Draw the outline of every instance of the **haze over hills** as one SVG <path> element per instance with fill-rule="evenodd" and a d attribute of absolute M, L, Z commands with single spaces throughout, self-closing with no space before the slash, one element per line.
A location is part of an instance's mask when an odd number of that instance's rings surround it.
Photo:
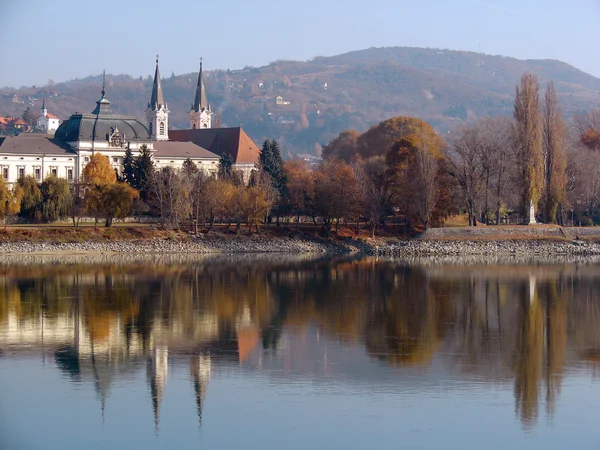
<path fill-rule="evenodd" d="M 396 115 L 417 116 L 429 122 L 442 134 L 463 122 L 486 115 L 511 115 L 515 86 L 526 71 L 537 74 L 544 88 L 547 81 L 554 80 L 566 116 L 570 117 L 600 106 L 600 80 L 565 63 L 553 60 L 519 60 L 512 58 L 449 50 L 395 47 L 391 48 L 373 48 L 330 57 L 317 57 L 307 62 L 291 61 L 276 61 L 264 67 L 235 70 L 205 72 L 208 97 L 214 111 L 220 115 L 223 126 L 242 126 L 259 145 L 265 137 L 278 139 L 289 154 L 314 153 L 316 144 L 323 145 L 345 128 L 355 128 L 362 132 L 373 124 Z M 63 119 L 76 111 L 90 112 L 101 94 L 101 75 L 38 87 L 0 90 L 0 115 L 20 115 L 28 105 L 38 112 L 43 98 L 48 95 L 47 106 L 49 111 Z M 142 120 L 151 91 L 151 77 L 135 78 L 125 75 L 107 75 L 107 96 L 116 112 L 131 114 Z M 164 72 L 163 90 L 169 107 L 172 128 L 187 128 L 189 109 L 194 97 L 197 73 L 167 76 Z M 276 96 L 283 96 L 283 104 L 277 104 Z"/>

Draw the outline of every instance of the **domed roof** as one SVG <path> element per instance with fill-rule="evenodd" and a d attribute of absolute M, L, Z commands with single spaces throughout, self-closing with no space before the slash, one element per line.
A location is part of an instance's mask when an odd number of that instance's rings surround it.
<path fill-rule="evenodd" d="M 107 141 L 115 130 L 119 130 L 124 142 L 133 141 L 151 142 L 150 134 L 146 126 L 140 122 L 134 117 L 114 114 L 110 108 L 110 102 L 106 99 L 104 88 L 102 94 L 102 98 L 96 102 L 97 106 L 91 114 L 82 114 L 78 113 L 74 114 L 67 120 L 63 122 L 55 132 L 55 138 L 65 142 L 88 141 Z"/>

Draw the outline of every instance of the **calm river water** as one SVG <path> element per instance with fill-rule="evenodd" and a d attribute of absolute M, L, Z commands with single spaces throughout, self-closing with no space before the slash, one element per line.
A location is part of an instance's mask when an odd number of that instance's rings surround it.
<path fill-rule="evenodd" d="M 599 448 L 600 440 L 600 265 L 592 261 L 566 262 L 416 261 L 410 262 L 370 259 L 311 259 L 276 257 L 207 258 L 194 260 L 90 257 L 82 259 L 3 259 L 0 263 L 0 449 L 418 449 Z"/>

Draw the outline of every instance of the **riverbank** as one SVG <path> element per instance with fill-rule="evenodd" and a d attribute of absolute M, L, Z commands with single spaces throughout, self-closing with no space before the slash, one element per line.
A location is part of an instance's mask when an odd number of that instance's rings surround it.
<path fill-rule="evenodd" d="M 562 255 L 589 256 L 600 255 L 600 228 L 567 228 L 548 226 L 518 227 L 518 226 L 468 228 L 464 227 L 431 229 L 420 235 L 407 239 L 392 237 L 369 238 L 365 237 L 356 238 L 349 234 L 327 238 L 315 236 L 311 233 L 296 233 L 284 228 L 270 230 L 249 236 L 245 233 L 236 234 L 229 229 L 196 236 L 186 232 L 143 227 L 87 228 L 45 227 L 10 228 L 0 233 L 0 255 L 95 254 L 229 254 L 252 253 L 323 254 L 360 254 L 397 257 L 471 255 L 541 255 L 545 256 Z"/>

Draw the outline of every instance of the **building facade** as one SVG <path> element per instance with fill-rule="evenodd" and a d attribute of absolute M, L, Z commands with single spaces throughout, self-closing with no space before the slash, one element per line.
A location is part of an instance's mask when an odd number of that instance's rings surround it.
<path fill-rule="evenodd" d="M 36 119 L 35 126 L 35 130 L 39 132 L 52 134 L 58 129 L 60 122 L 59 118 L 52 114 L 47 111 L 45 104 L 45 99 L 42 104 L 41 111 L 41 115 Z"/>
<path fill-rule="evenodd" d="M 261 152 L 241 128 L 212 128 L 212 112 L 207 101 L 201 65 L 194 100 L 190 114 L 190 130 L 169 130 L 169 110 L 164 97 L 157 58 L 153 86 L 146 113 L 146 124 L 132 116 L 120 115 L 112 111 L 103 83 L 101 97 L 96 103 L 96 108 L 89 114 L 76 113 L 57 127 L 54 134 L 24 133 L 14 136 L 0 137 L 0 174 L 8 183 L 15 183 L 20 177 L 31 175 L 41 182 L 48 176 L 55 175 L 73 182 L 79 180 L 92 154 L 99 152 L 108 157 L 113 168 L 121 175 L 123 169 L 123 160 L 128 147 L 136 156 L 144 145 L 150 150 L 157 168 L 169 167 L 180 168 L 187 159 L 191 160 L 202 170 L 210 174 L 217 174 L 220 155 L 227 154 L 231 156 L 236 171 L 240 171 L 247 182 Z M 46 110 L 44 102 L 39 120 L 50 132 L 55 123 Z"/>

